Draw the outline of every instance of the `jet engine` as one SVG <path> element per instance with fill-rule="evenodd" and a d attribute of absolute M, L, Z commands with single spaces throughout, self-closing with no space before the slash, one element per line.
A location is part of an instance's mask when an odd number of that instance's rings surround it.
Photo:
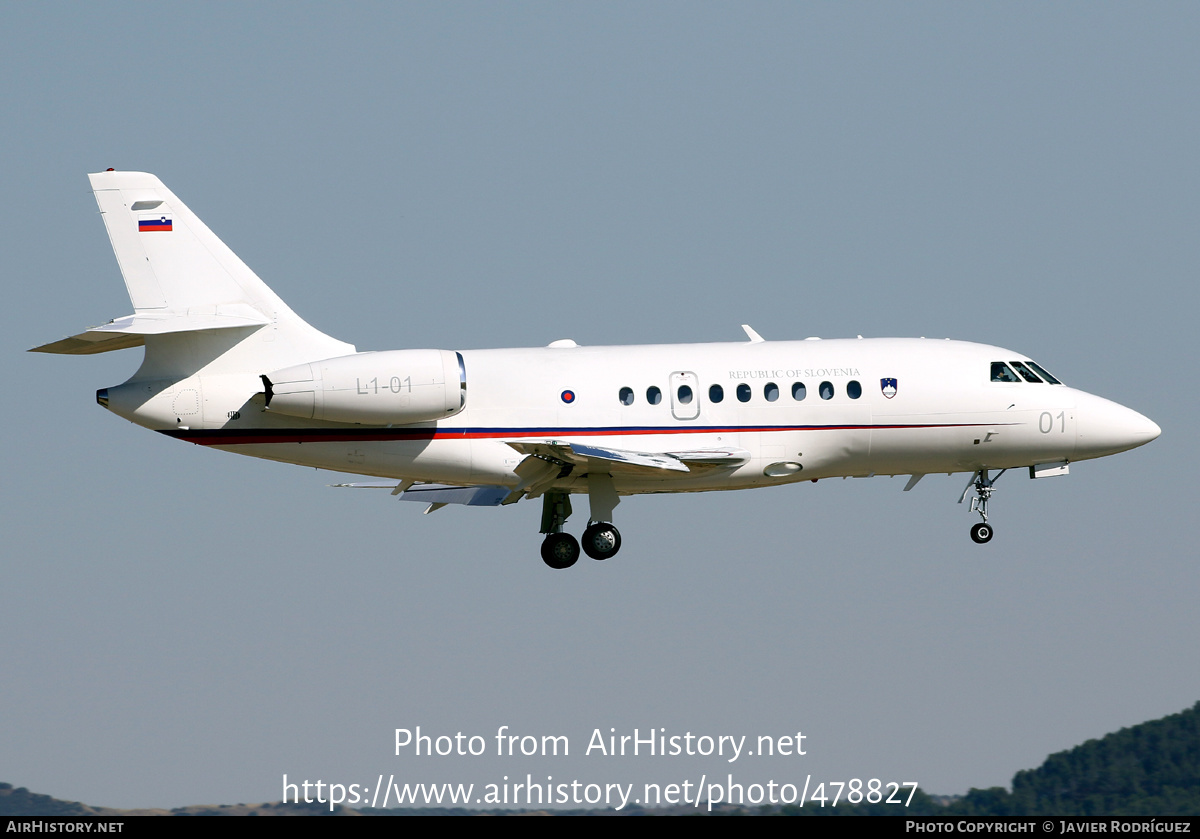
<path fill-rule="evenodd" d="M 466 396 L 465 366 L 461 354 L 442 350 L 400 350 L 360 353 L 294 366 L 261 376 L 268 410 L 298 418 L 373 425 L 407 424 L 441 419 L 454 415 L 464 408 Z"/>

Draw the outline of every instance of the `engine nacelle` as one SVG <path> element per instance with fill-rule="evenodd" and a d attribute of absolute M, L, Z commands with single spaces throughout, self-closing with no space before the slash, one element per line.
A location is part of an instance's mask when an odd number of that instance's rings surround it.
<path fill-rule="evenodd" d="M 376 425 L 405 424 L 442 419 L 454 415 L 464 408 L 466 396 L 465 368 L 461 354 L 442 350 L 399 350 L 361 353 L 294 366 L 262 376 L 268 410 L 305 419 Z"/>

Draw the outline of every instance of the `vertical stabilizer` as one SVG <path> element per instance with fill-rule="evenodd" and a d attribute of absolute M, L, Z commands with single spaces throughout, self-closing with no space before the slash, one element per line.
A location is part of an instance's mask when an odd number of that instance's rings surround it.
<path fill-rule="evenodd" d="M 181 376 L 199 372 L 260 372 L 296 363 L 353 353 L 354 347 L 323 334 L 300 318 L 155 176 L 147 173 L 109 171 L 88 175 L 135 312 L 124 331 L 144 336 L 146 356 L 140 376 Z"/>

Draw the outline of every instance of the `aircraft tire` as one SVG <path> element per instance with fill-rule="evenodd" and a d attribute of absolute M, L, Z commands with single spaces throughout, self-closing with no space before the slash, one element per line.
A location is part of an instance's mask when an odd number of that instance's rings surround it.
<path fill-rule="evenodd" d="M 621 536 L 616 527 L 609 523 L 598 522 L 590 525 L 585 529 L 582 540 L 582 546 L 585 553 L 594 560 L 605 560 L 615 555 L 621 547 Z"/>
<path fill-rule="evenodd" d="M 549 567 L 557 570 L 568 568 L 575 564 L 578 559 L 580 551 L 580 544 L 570 533 L 549 533 L 544 540 L 541 547 L 541 555 L 543 560 Z"/>
<path fill-rule="evenodd" d="M 976 524 L 972 527 L 970 532 L 972 540 L 978 544 L 984 544 L 990 541 L 993 535 L 993 529 L 989 524 L 982 522 Z"/>

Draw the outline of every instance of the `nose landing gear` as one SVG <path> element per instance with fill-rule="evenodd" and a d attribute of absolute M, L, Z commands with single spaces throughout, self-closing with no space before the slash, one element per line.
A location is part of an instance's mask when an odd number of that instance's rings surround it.
<path fill-rule="evenodd" d="M 984 544 L 990 541 L 993 535 L 993 529 L 988 522 L 988 503 L 991 495 L 994 490 L 994 483 L 1008 469 L 1003 469 L 990 479 L 986 468 L 974 473 L 963 492 L 958 503 L 963 503 L 973 487 L 977 496 L 971 499 L 970 512 L 979 512 L 983 521 L 972 526 L 970 533 L 972 540 L 978 544 Z"/>

